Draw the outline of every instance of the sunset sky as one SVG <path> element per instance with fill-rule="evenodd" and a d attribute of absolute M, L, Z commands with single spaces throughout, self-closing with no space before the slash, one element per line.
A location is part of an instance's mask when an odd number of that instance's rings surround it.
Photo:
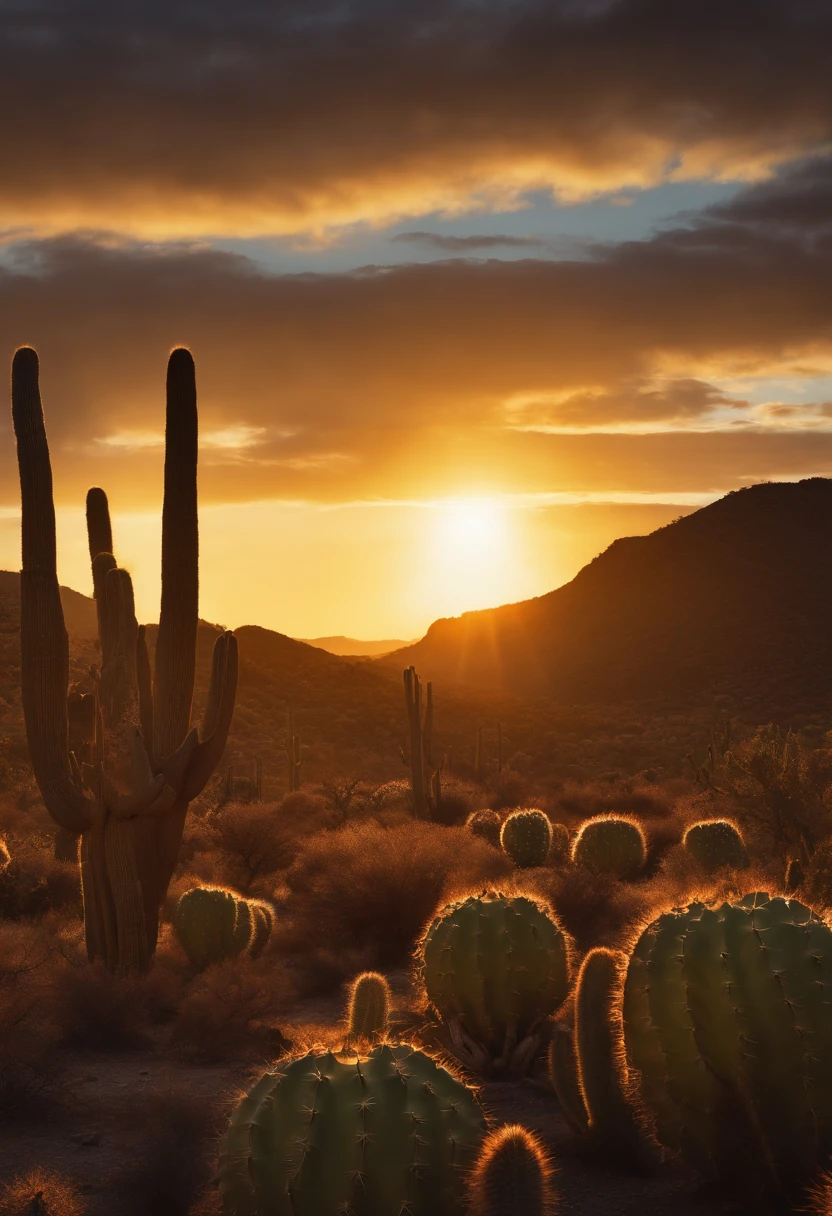
<path fill-rule="evenodd" d="M 38 348 L 59 515 L 60 579 L 90 592 L 82 517 L 86 488 L 102 484 L 114 510 L 118 560 L 134 572 L 140 620 L 157 619 L 165 361 L 171 346 L 186 343 L 196 356 L 201 424 L 201 615 L 230 627 L 255 622 L 297 636 L 417 637 L 435 617 L 540 594 L 564 582 L 616 536 L 646 532 L 730 490 L 757 481 L 832 474 L 832 5 L 826 0 L 309 0 L 290 2 L 0 0 L 0 335 L 7 360 L 22 342 Z M 19 567 L 19 492 L 8 410 L 0 423 L 0 567 Z"/>

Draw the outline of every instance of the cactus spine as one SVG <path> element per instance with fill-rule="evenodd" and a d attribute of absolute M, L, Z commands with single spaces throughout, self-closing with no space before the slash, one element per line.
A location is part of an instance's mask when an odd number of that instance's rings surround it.
<path fill-rule="evenodd" d="M 485 1130 L 483 1115 L 472 1092 L 444 1068 L 411 1046 L 378 1045 L 364 1055 L 313 1053 L 281 1061 L 254 1086 L 233 1115 L 221 1151 L 218 1183 L 226 1216 L 260 1216 L 277 1211 L 302 1216 L 341 1211 L 360 1216 L 384 1216 L 405 1211 L 415 1216 L 458 1216 L 463 1198 L 465 1172 L 472 1166 Z"/>
<path fill-rule="evenodd" d="M 489 810 L 471 812 L 465 824 L 471 833 L 484 839 L 495 848 L 500 848 L 501 822 L 499 815 L 495 811 Z"/>
<path fill-rule="evenodd" d="M 469 1183 L 470 1216 L 551 1216 L 555 1208 L 551 1166 L 548 1155 L 539 1137 L 520 1125 L 506 1125 L 488 1134 L 484 1142 Z"/>
<path fill-rule="evenodd" d="M 545 865 L 552 843 L 552 830 L 549 818 L 538 809 L 524 809 L 515 811 L 503 822 L 500 838 L 503 850 L 520 869 Z"/>
<path fill-rule="evenodd" d="M 646 844 L 643 831 L 636 821 L 615 815 L 603 815 L 585 822 L 579 830 L 572 847 L 572 860 L 595 873 L 609 875 L 623 880 L 635 878 L 643 868 L 646 860 Z"/>
<path fill-rule="evenodd" d="M 178 901 L 173 918 L 174 932 L 193 966 L 200 970 L 240 955 L 250 946 L 253 926 L 251 909 L 248 903 L 229 890 L 197 887 L 183 894 Z"/>
<path fill-rule="evenodd" d="M 390 989 L 385 977 L 379 973 L 364 972 L 355 979 L 350 986 L 348 1016 L 348 1030 L 350 1041 L 361 1040 L 368 1042 L 384 1037 L 388 1028 L 390 1005 Z"/>
<path fill-rule="evenodd" d="M 58 585 L 51 467 L 38 383 L 39 371 L 36 351 L 23 347 L 13 356 L 12 405 L 22 497 L 21 645 L 22 700 L 33 770 L 47 810 L 62 831 L 79 838 L 87 951 L 91 960 L 101 958 L 113 969 L 145 969 L 156 947 L 161 906 L 177 862 L 188 804 L 202 791 L 222 755 L 233 711 L 237 676 L 237 646 L 230 632 L 217 637 L 206 711 L 199 731 L 190 729 L 196 646 L 198 582 L 196 389 L 193 361 L 186 349 L 174 350 L 168 364 L 162 555 L 162 603 L 152 678 L 144 629 L 136 624 L 131 577 L 115 563 L 106 495 L 99 488 L 89 492 L 87 504 L 88 533 L 102 653 L 100 678 L 89 707 L 81 707 L 83 730 L 71 740 L 70 722 L 76 708 L 68 702 L 69 649 Z"/>
<path fill-rule="evenodd" d="M 630 958 L 624 993 L 624 1031 L 629 1064 L 640 1074 L 641 1098 L 654 1117 L 659 1140 L 701 1170 L 735 1186 L 760 1205 L 757 1210 L 787 1210 L 787 1198 L 825 1162 L 832 1145 L 832 929 L 798 901 L 758 894 L 713 908 L 698 904 L 664 914 L 643 931 Z"/>
<path fill-rule="evenodd" d="M 710 875 L 724 868 L 739 869 L 747 867 L 749 863 L 745 845 L 742 835 L 736 825 L 726 820 L 710 820 L 697 823 L 688 828 L 683 839 L 683 845 L 696 862 Z"/>
<path fill-rule="evenodd" d="M 560 1006 L 567 994 L 569 982 L 569 956 L 566 938 L 547 906 L 527 897 L 508 897 L 494 893 L 469 898 L 442 909 L 427 930 L 421 944 L 422 972 L 428 999 L 449 1030 L 457 1055 L 477 1070 L 521 1073 L 530 1066 L 540 1042 L 538 1030 L 543 1020 Z"/>

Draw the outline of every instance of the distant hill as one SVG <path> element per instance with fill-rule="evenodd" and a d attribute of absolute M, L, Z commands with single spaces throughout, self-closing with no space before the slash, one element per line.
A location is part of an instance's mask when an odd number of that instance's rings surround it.
<path fill-rule="evenodd" d="M 61 586 L 60 591 L 67 631 L 71 638 L 82 640 L 92 640 L 97 638 L 97 616 L 94 600 L 74 590 Z M 0 596 L 6 604 L 16 606 L 19 617 L 20 587 L 18 572 L 0 571 Z"/>
<path fill-rule="evenodd" d="M 332 654 L 343 657 L 376 657 L 385 655 L 407 646 L 410 642 L 400 639 L 365 641 L 339 635 L 312 639 L 296 639 L 309 645 L 326 651 Z"/>
<path fill-rule="evenodd" d="M 832 480 L 817 478 L 794 483 L 763 484 L 736 492 L 649 535 L 617 540 L 564 587 L 536 599 L 435 622 L 422 640 L 377 662 L 399 667 L 413 663 L 424 678 L 570 702 L 614 703 L 663 696 L 683 704 L 706 704 L 722 698 L 729 709 L 746 706 L 762 720 L 767 716 L 827 710 L 832 702 Z"/>

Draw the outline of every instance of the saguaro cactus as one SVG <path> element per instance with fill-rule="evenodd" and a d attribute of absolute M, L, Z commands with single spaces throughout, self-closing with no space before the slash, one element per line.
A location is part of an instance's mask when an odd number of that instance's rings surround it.
<path fill-rule="evenodd" d="M 623 1009 L 625 1040 L 630 1066 L 638 1072 L 642 1102 L 654 1117 L 659 1140 L 701 1170 L 737 1187 L 757 1211 L 789 1211 L 795 1193 L 828 1159 L 832 1143 L 832 929 L 800 902 L 755 893 L 734 904 L 711 908 L 698 903 L 666 913 L 644 930 L 631 955 L 625 984 Z"/>
<path fill-rule="evenodd" d="M 429 713 L 423 717 L 422 706 L 422 685 L 414 667 L 409 667 L 403 673 L 405 700 L 408 717 L 410 740 L 410 762 L 411 782 L 416 818 L 429 819 L 429 802 L 428 797 L 429 779 L 427 759 L 432 740 L 433 714 L 432 689 L 429 683 L 427 687 Z"/>
<path fill-rule="evenodd" d="M 220 1152 L 219 1189 L 226 1216 L 264 1216 L 268 1213 L 291 1213 L 295 1216 L 320 1216 L 324 1213 L 348 1212 L 358 1216 L 381 1216 L 408 1211 L 413 1216 L 461 1216 L 465 1180 L 485 1131 L 485 1119 L 473 1093 L 447 1070 L 410 1045 L 378 1045 L 366 1054 L 317 1053 L 281 1060 L 256 1083 L 234 1113 Z"/>
<path fill-rule="evenodd" d="M 189 802 L 204 788 L 223 752 L 233 711 L 237 677 L 237 640 L 228 632 L 217 637 L 207 704 L 200 729 L 190 727 L 198 623 L 197 414 L 194 366 L 189 351 L 175 349 L 168 364 L 162 555 L 162 604 L 152 676 L 145 630 L 136 623 L 131 579 L 103 546 L 113 544 L 105 492 L 91 490 L 86 507 L 102 655 L 98 691 L 68 700 L 69 650 L 57 579 L 55 525 L 51 467 L 38 383 L 38 359 L 34 349 L 20 348 L 12 365 L 12 407 L 22 494 L 21 661 L 23 705 L 33 770 L 47 809 L 60 828 L 79 837 L 87 950 L 91 960 L 101 958 L 112 968 L 146 968 L 156 947 L 160 909 L 176 864 Z"/>
<path fill-rule="evenodd" d="M 287 753 L 289 792 L 294 792 L 300 789 L 301 779 L 301 743 L 300 734 L 295 729 L 294 715 L 290 710 L 288 718 Z"/>

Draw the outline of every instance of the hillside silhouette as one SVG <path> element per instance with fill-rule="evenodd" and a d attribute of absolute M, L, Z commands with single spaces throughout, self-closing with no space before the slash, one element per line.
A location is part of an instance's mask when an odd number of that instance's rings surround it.
<path fill-rule="evenodd" d="M 557 701 L 611 703 L 663 696 L 691 704 L 723 699 L 728 709 L 747 707 L 762 716 L 827 709 L 832 681 L 832 571 L 828 560 L 832 528 L 832 479 L 812 478 L 795 484 L 771 483 L 740 490 L 649 535 L 619 539 L 581 571 L 569 584 L 536 599 L 434 622 L 423 640 L 380 661 L 401 667 L 413 663 L 424 678 L 550 698 Z"/>

